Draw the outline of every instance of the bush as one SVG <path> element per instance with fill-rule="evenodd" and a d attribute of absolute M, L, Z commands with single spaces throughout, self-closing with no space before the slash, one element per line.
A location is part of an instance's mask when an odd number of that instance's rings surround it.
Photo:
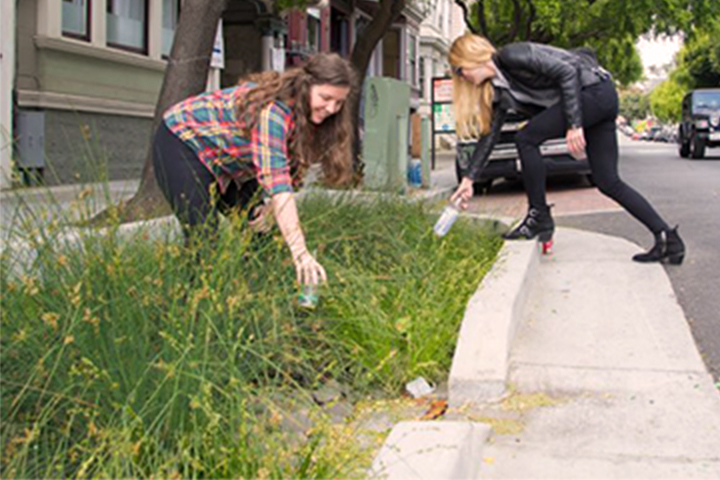
<path fill-rule="evenodd" d="M 301 436 L 283 427 L 297 409 L 311 404 L 309 392 L 332 379 L 350 387 L 355 396 L 399 396 L 403 383 L 419 375 L 438 382 L 447 376 L 464 307 L 497 254 L 501 240 L 470 222 L 460 221 L 445 239 L 434 238 L 426 207 L 389 201 L 360 204 L 315 197 L 302 202 L 300 213 L 308 241 L 330 276 L 316 311 L 298 311 L 294 269 L 280 235 L 256 238 L 232 218 L 215 245 L 204 244 L 192 251 L 168 241 L 150 241 L 147 232 L 140 231 L 131 239 L 121 241 L 113 231 L 102 237 L 84 236 L 81 249 L 45 248 L 20 278 L 11 274 L 18 258 L 6 253 L 2 259 L 2 350 L 2 477 L 334 477 L 351 475 L 363 459 L 349 433 L 341 434 L 317 412 L 315 427 Z"/>

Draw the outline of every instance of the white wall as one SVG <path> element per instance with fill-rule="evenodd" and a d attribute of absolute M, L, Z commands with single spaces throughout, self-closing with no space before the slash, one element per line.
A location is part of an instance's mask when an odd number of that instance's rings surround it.
<path fill-rule="evenodd" d="M 0 188 L 10 188 L 12 142 L 12 90 L 14 82 L 15 46 L 15 0 L 1 0 L 0 5 L 0 45 Z"/>

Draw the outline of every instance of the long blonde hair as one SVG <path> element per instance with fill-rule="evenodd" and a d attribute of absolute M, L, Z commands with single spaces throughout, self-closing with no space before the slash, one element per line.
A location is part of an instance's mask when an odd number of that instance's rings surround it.
<path fill-rule="evenodd" d="M 453 73 L 453 105 L 457 134 L 460 139 L 473 139 L 489 133 L 493 111 L 494 87 L 489 80 L 484 82 L 480 85 L 476 85 Z M 481 36 L 468 33 L 454 40 L 449 53 L 449 62 L 453 67 L 476 68 L 482 63 L 491 60 L 496 50 L 488 40 Z"/>
<path fill-rule="evenodd" d="M 281 74 L 274 72 L 264 72 L 243 77 L 239 82 L 252 81 L 258 85 L 250 91 L 239 106 L 242 130 L 249 130 L 256 124 L 260 112 L 264 106 L 275 100 L 281 100 L 293 107 L 296 127 L 290 139 L 291 154 L 297 162 L 301 176 L 311 163 L 321 163 L 324 182 L 330 185 L 338 186 L 348 183 L 352 178 L 353 167 L 352 150 L 354 131 L 351 110 L 349 106 L 358 92 L 358 77 L 353 67 L 348 61 L 333 53 L 321 53 L 311 57 L 303 66 L 292 68 Z M 339 112 L 326 119 L 319 126 L 310 121 L 310 86 L 324 84 L 350 88 L 350 93 Z"/>

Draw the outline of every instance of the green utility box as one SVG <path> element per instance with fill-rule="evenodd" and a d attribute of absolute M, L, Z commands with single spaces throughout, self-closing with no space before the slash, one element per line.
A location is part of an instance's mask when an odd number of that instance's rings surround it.
<path fill-rule="evenodd" d="M 365 85 L 364 123 L 365 129 L 362 152 L 364 164 L 364 184 L 367 189 L 397 192 L 404 192 L 407 186 L 409 119 L 410 86 L 406 83 L 383 77 L 373 77 L 366 80 Z"/>

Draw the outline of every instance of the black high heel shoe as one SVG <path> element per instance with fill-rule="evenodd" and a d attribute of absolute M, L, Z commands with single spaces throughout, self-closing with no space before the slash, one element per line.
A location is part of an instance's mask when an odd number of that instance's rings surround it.
<path fill-rule="evenodd" d="M 685 254 L 685 246 L 677 231 L 677 226 L 670 230 L 664 230 L 655 236 L 655 245 L 648 252 L 634 255 L 632 260 L 643 263 L 654 262 L 670 263 L 674 265 L 678 265 L 682 264 Z"/>
<path fill-rule="evenodd" d="M 541 208 L 530 207 L 526 216 L 520 224 L 515 228 L 503 235 L 503 238 L 507 240 L 530 239 L 537 238 L 542 242 L 547 242 L 551 240 L 554 232 L 554 223 L 550 211 L 551 206 L 539 207 Z"/>

